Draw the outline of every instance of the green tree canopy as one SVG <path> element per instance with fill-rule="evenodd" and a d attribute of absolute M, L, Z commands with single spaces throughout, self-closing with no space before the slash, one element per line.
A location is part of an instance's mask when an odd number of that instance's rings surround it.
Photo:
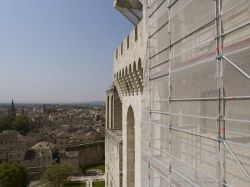
<path fill-rule="evenodd" d="M 49 182 L 51 186 L 56 187 L 61 186 L 68 178 L 72 173 L 72 168 L 67 164 L 56 164 L 51 167 L 45 170 L 44 174 L 43 175 L 43 179 L 47 182 Z"/>
<path fill-rule="evenodd" d="M 57 109 L 55 108 L 48 108 L 46 112 L 48 113 L 46 114 L 49 114 L 57 112 Z"/>
<path fill-rule="evenodd" d="M 14 129 L 21 133 L 22 134 L 26 134 L 29 130 L 29 119 L 28 117 L 24 115 L 19 115 L 21 116 L 17 116 L 13 124 L 13 129 Z"/>
<path fill-rule="evenodd" d="M 2 163 L 4 164 L 0 164 L 0 186 L 3 187 L 26 187 L 27 181 L 27 174 L 26 169 L 16 164 L 10 163 Z"/>
<path fill-rule="evenodd" d="M 1 116 L 0 119 L 0 131 L 6 130 L 10 130 L 11 128 L 11 117 L 7 115 L 3 115 L 5 116 Z"/>

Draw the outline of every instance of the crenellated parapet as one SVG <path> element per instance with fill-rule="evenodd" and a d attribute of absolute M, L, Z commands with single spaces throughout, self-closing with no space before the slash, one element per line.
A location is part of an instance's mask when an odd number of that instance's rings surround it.
<path fill-rule="evenodd" d="M 114 83 L 116 87 L 120 97 L 126 96 L 141 95 L 143 90 L 143 83 L 142 85 L 143 77 L 144 58 L 145 54 L 145 45 L 143 39 L 143 22 L 140 22 L 131 32 L 119 46 L 116 50 L 114 56 Z"/>
<path fill-rule="evenodd" d="M 140 57 L 137 62 L 137 64 L 135 60 L 133 64 L 129 64 L 129 66 L 124 69 L 121 70 L 115 74 L 115 77 L 114 82 L 117 88 L 119 89 L 120 95 L 125 96 L 139 95 L 142 94 L 143 88 L 142 82 L 143 78 L 143 70 L 142 65 Z"/>

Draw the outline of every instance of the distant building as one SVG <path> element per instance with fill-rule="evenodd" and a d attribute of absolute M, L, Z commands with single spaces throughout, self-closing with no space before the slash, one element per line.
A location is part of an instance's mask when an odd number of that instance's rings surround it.
<path fill-rule="evenodd" d="M 71 167 L 74 175 L 75 173 L 76 175 L 80 173 L 80 151 L 78 150 L 71 150 L 73 151 L 68 150 L 70 151 L 65 151 L 65 152 L 60 154 L 60 163 L 63 164 L 69 164 Z"/>
<path fill-rule="evenodd" d="M 41 166 L 46 167 L 53 165 L 52 164 L 52 150 L 54 146 L 51 143 L 47 142 L 40 142 L 35 145 L 31 148 L 35 151 L 36 155 L 36 159 L 38 162 L 38 166 L 43 167 Z"/>
<path fill-rule="evenodd" d="M 66 148 L 67 143 L 70 139 L 72 136 L 70 133 L 66 132 L 60 132 L 60 133 L 56 135 L 56 140 L 55 138 L 56 142 L 56 145 L 59 150 L 59 152 L 64 152 L 65 146 Z"/>
<path fill-rule="evenodd" d="M 23 159 L 24 159 L 24 155 L 27 148 L 27 146 L 24 139 L 23 138 L 17 131 L 9 130 L 7 130 L 0 133 L 0 163 L 3 162 L 11 162 L 20 164 Z"/>
<path fill-rule="evenodd" d="M 14 103 L 14 102 L 12 99 L 11 105 L 8 112 L 8 113 L 11 118 L 12 123 L 15 119 L 16 117 L 16 109 Z"/>
<path fill-rule="evenodd" d="M 47 115 L 48 117 L 47 113 L 47 109 L 46 104 L 43 104 L 42 109 L 43 120 L 44 122 L 48 120 L 48 118 Z"/>
<path fill-rule="evenodd" d="M 42 112 L 44 115 L 47 111 L 46 104 L 43 104 L 42 111 Z"/>
<path fill-rule="evenodd" d="M 100 141 L 94 141 L 86 143 L 77 144 L 71 145 L 65 148 L 65 155 L 62 159 L 62 162 L 65 162 L 71 160 L 75 163 L 78 163 L 77 158 L 78 156 L 80 166 L 83 167 L 94 164 L 99 163 L 103 163 L 105 158 L 104 141 L 102 140 Z"/>

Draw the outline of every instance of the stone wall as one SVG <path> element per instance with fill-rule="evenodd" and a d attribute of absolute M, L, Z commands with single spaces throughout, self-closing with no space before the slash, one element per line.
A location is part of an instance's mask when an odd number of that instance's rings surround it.
<path fill-rule="evenodd" d="M 111 88 L 110 89 L 106 91 L 107 100 L 106 101 L 106 117 L 107 115 L 106 122 L 106 128 L 109 129 L 121 129 L 122 127 L 122 104 L 118 94 L 117 90 L 115 86 L 111 86 Z"/>
<path fill-rule="evenodd" d="M 131 106 L 133 110 L 134 114 L 134 121 L 135 119 L 134 126 L 134 130 L 135 138 L 134 136 L 135 156 L 135 169 L 134 167 L 135 173 L 135 185 L 136 187 L 140 187 L 141 175 L 141 124 L 141 102 L 142 96 L 140 95 L 138 96 L 133 96 L 123 97 L 123 138 L 122 136 L 123 144 L 123 186 L 127 186 L 127 158 L 127 148 L 132 145 L 127 145 L 128 140 L 127 137 L 128 137 L 127 132 L 127 116 L 129 107 Z"/>
<path fill-rule="evenodd" d="M 118 187 L 120 186 L 129 187 L 133 186 L 140 187 L 141 175 L 141 127 L 142 99 L 143 85 L 144 63 L 146 47 L 146 43 L 144 39 L 143 22 L 142 20 L 128 35 L 115 51 L 114 56 L 114 84 L 113 88 L 116 88 L 118 93 L 117 98 L 111 95 L 112 88 L 107 91 L 107 121 L 106 128 L 108 129 L 106 132 L 106 171 L 107 178 L 106 187 Z M 121 143 L 118 143 L 111 135 L 115 128 L 121 129 Z M 115 98 L 113 102 L 111 98 Z M 111 120 L 114 125 L 111 125 Z"/>
<path fill-rule="evenodd" d="M 122 131 L 120 130 L 106 130 L 105 139 L 105 153 L 106 157 L 105 161 L 105 165 L 106 171 L 105 169 L 106 175 L 106 187 L 112 186 L 115 187 L 121 187 L 122 185 L 122 133 L 121 135 Z"/>
<path fill-rule="evenodd" d="M 78 150 L 80 151 L 79 160 L 79 164 L 84 167 L 84 166 L 97 163 L 104 162 L 105 158 L 105 148 L 104 141 L 97 141 L 95 142 L 87 143 L 71 146 L 67 147 L 65 150 L 67 151 Z"/>

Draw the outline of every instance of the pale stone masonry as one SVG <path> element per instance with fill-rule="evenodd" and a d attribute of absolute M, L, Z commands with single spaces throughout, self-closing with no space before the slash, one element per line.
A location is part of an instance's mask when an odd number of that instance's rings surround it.
<path fill-rule="evenodd" d="M 107 97 L 106 108 L 106 136 L 105 141 L 106 173 L 106 186 L 108 187 L 133 186 L 140 187 L 141 175 L 141 117 L 143 85 L 143 71 L 146 46 L 143 34 L 143 23 L 141 20 L 118 47 L 115 51 L 114 56 L 114 81 L 112 86 L 106 93 Z"/>
<path fill-rule="evenodd" d="M 105 140 L 106 144 L 105 150 L 105 154 L 106 162 L 105 160 L 106 176 L 106 186 L 122 186 L 122 131 L 120 130 L 112 130 L 108 129 L 107 131 L 106 129 L 106 136 Z"/>
<path fill-rule="evenodd" d="M 119 46 L 116 50 L 114 56 L 114 83 L 118 91 L 121 101 L 123 96 L 141 95 L 143 90 L 142 83 L 143 70 L 145 54 L 145 42 L 143 38 L 143 22 L 141 21 L 131 32 Z"/>
<path fill-rule="evenodd" d="M 118 177 L 122 182 L 122 187 L 161 187 L 172 186 L 185 187 L 190 186 L 201 187 L 250 187 L 250 181 L 250 93 L 250 4 L 250 0 L 115 0 L 115 8 L 123 14 L 135 27 L 114 52 L 114 75 L 113 88 L 106 93 L 110 93 L 117 90 L 122 107 L 118 109 L 114 107 L 117 101 L 107 96 L 107 118 L 106 149 L 107 187 L 118 187 Z M 122 135 L 122 153 L 114 151 L 113 146 L 118 150 L 116 142 L 110 141 L 111 137 L 109 131 L 115 128 L 118 125 Z M 117 168 L 118 160 L 122 160 L 122 179 L 118 175 Z M 116 114 L 121 113 L 122 118 L 119 122 L 115 122 Z"/>

